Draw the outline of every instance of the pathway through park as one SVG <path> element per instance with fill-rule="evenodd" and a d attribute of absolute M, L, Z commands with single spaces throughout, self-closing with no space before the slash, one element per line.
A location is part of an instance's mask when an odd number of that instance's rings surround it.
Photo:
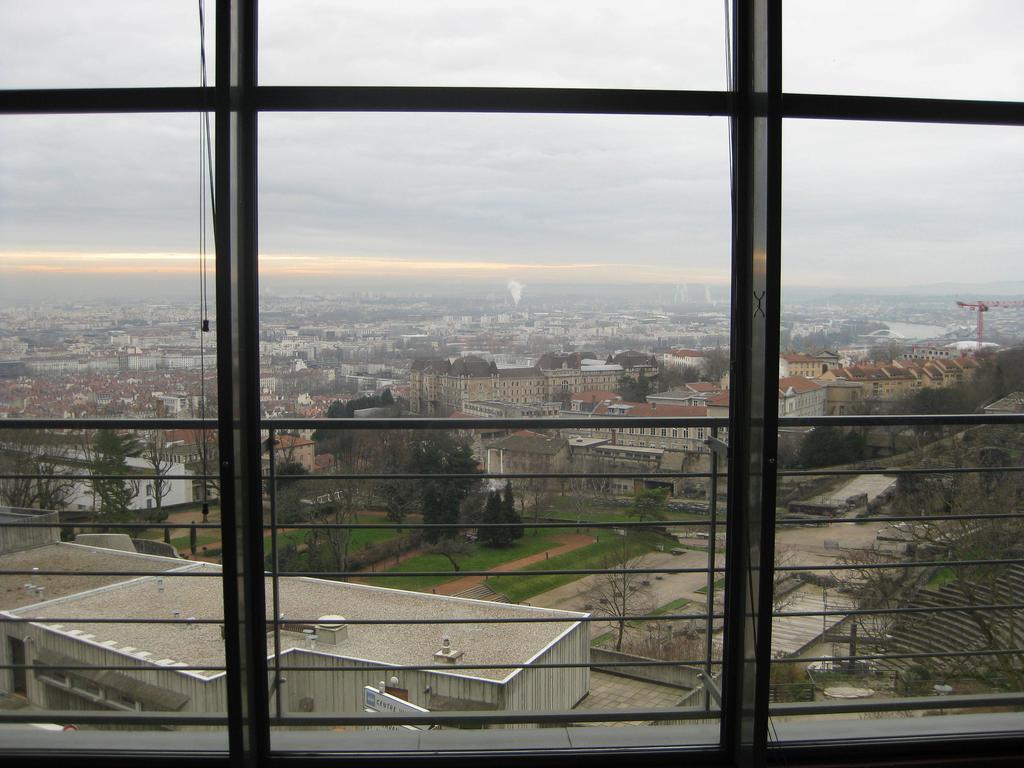
<path fill-rule="evenodd" d="M 595 543 L 595 538 L 589 535 L 565 533 L 549 537 L 559 544 L 547 550 L 501 564 L 490 569 L 489 573 L 497 573 L 520 570 L 528 566 L 546 559 L 570 552 Z M 487 577 L 482 575 L 459 577 L 451 581 L 438 585 L 434 590 L 437 594 L 452 595 L 465 591 L 484 582 Z"/>

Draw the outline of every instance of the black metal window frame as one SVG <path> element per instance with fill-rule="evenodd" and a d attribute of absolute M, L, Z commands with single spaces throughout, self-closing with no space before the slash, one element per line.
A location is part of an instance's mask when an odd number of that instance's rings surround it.
<path fill-rule="evenodd" d="M 268 704 L 262 530 L 247 512 L 261 503 L 261 429 L 289 424 L 263 420 L 258 402 L 257 127 L 261 112 L 446 112 L 718 116 L 730 119 L 733 157 L 732 308 L 728 481 L 734 512 L 728 519 L 726 627 L 720 749 L 682 757 L 671 749 L 643 748 L 633 757 L 652 764 L 702 760 L 718 765 L 760 765 L 771 759 L 822 764 L 931 756 L 937 760 L 991 765 L 1000 760 L 1012 761 L 1024 748 L 1021 732 L 946 740 L 930 737 L 882 746 L 862 739 L 843 744 L 843 758 L 836 758 L 833 743 L 803 748 L 769 747 L 767 683 L 770 659 L 778 415 L 775 396 L 780 321 L 782 136 L 784 118 L 1024 126 L 1024 102 L 978 101 L 782 93 L 782 3 L 769 0 L 736 0 L 733 16 L 733 87 L 729 91 L 420 87 L 262 87 L 257 84 L 257 2 L 216 0 L 216 86 L 207 87 L 0 90 L 0 114 L 197 113 L 213 107 L 216 122 L 217 270 L 218 389 L 226 659 L 228 675 L 227 754 L 140 755 L 110 750 L 111 762 L 194 764 L 271 765 L 313 760 L 313 755 L 273 753 L 270 744 L 271 711 Z M 360 428 L 492 427 L 493 420 L 443 421 L 403 419 L 380 424 L 361 422 Z M 927 423 L 1022 423 L 999 417 L 933 417 Z M 561 760 L 540 750 L 511 759 L 538 764 Z M 850 418 L 784 420 L 785 425 L 851 423 Z M 611 751 L 587 757 L 594 762 L 619 764 L 625 753 Z M 67 421 L 34 420 L 33 428 L 68 427 Z M 443 761 L 474 763 L 481 755 L 446 756 Z M 97 759 L 66 751 L 62 763 Z M 670 426 L 679 422 L 653 418 L 648 426 Z M 889 423 L 908 423 L 896 416 Z"/>

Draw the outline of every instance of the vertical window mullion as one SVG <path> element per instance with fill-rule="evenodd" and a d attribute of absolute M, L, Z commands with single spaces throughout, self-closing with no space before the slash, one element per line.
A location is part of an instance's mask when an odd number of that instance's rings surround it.
<path fill-rule="evenodd" d="M 737 765 L 762 765 L 766 759 L 768 702 L 767 689 L 770 659 L 777 416 L 777 364 L 779 324 L 780 146 L 780 4 L 765 0 L 741 0 L 735 5 L 734 26 L 732 145 L 733 236 L 729 454 L 727 538 L 726 611 L 722 729 L 723 746 Z"/>
<path fill-rule="evenodd" d="M 229 745 L 233 765 L 257 765 L 269 751 L 269 728 L 266 623 L 263 577 L 260 421 L 258 375 L 258 293 L 256 251 L 256 118 L 254 93 L 256 81 L 256 4 L 239 0 L 218 0 L 216 34 L 216 211 L 215 215 L 218 383 L 218 422 L 220 453 L 224 605 Z"/>

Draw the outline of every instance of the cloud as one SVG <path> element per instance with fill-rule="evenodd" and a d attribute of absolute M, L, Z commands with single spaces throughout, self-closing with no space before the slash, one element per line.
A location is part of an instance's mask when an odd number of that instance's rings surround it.
<path fill-rule="evenodd" d="M 576 115 L 394 114 L 273 114 L 259 118 L 260 246 L 266 280 L 376 277 L 438 275 L 535 281 L 716 282 L 727 280 L 730 248 L 728 142 L 726 119 Z M 724 23 L 721 4 L 672 0 L 563 0 L 523 4 L 482 0 L 368 3 L 363 0 L 267 0 L 261 4 L 261 83 L 273 84 L 471 85 L 721 89 L 724 76 Z M 794 283 L 868 286 L 933 278 L 968 281 L 1020 274 L 1024 139 L 1016 128 L 789 121 L 784 126 L 784 279 Z M 60 269 L 110 275 L 151 270 L 185 275 L 201 238 L 200 124 L 197 115 L 7 116 L 0 125 L 0 250 L 36 254 L 35 275 Z M 785 84 L 796 91 L 1024 99 L 1024 49 L 1015 38 L 1024 21 L 1024 3 L 1008 0 L 906 2 L 787 0 L 785 16 Z M 133 3 L 97 1 L 63 6 L 59 26 L 43 4 L 12 3 L 0 28 L 0 83 L 6 87 L 192 85 L 199 81 L 196 6 L 174 0 Z M 146 254 L 152 257 L 55 259 L 51 254 Z M 31 263 L 4 259 L 4 278 L 14 282 Z"/>

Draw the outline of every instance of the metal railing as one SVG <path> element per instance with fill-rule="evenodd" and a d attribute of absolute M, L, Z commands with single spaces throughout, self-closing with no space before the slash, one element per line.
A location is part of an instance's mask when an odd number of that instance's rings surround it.
<path fill-rule="evenodd" d="M 725 612 L 715 610 L 716 576 L 728 573 L 728 565 L 716 565 L 717 534 L 724 522 L 718 485 L 723 476 L 716 450 L 708 454 L 710 466 L 706 472 L 570 472 L 426 473 L 345 472 L 319 475 L 275 474 L 276 451 L 268 451 L 266 498 L 269 516 L 270 563 L 266 573 L 273 586 L 269 607 L 274 617 L 281 615 L 277 587 L 281 578 L 315 578 L 384 580 L 407 577 L 484 577 L 496 575 L 492 569 L 388 571 L 337 570 L 280 570 L 276 545 L 282 529 L 317 531 L 484 529 L 501 523 L 345 522 L 279 522 L 277 490 L 279 482 L 354 481 L 518 480 L 529 479 L 564 480 L 597 478 L 699 480 L 708 484 L 708 519 L 689 517 L 656 521 L 558 520 L 523 521 L 524 529 L 537 531 L 585 528 L 639 531 L 653 526 L 708 529 L 706 564 L 699 567 L 522 568 L 500 572 L 507 577 L 556 576 L 705 574 L 706 602 L 699 613 L 615 612 L 572 618 L 584 625 L 620 622 L 702 622 L 705 652 L 690 659 L 617 660 L 615 667 L 643 669 L 685 665 L 697 667 L 712 676 L 724 665 L 714 652 L 715 621 L 726 621 Z M 282 711 L 281 697 L 276 697 L 274 725 L 431 723 L 436 724 L 533 724 L 630 721 L 682 721 L 714 715 L 716 709 L 709 696 L 698 710 L 579 711 L 488 714 L 462 712 L 428 716 L 310 715 Z M 551 419 L 483 419 L 265 420 L 270 447 L 281 430 L 446 430 L 582 429 L 595 427 L 593 418 Z M 775 611 L 775 619 L 956 614 L 965 610 L 1012 613 L 1024 609 L 1024 602 L 992 602 L 966 605 L 879 606 Z M 828 417 L 780 419 L 780 426 L 887 426 L 1024 424 L 1021 416 L 962 415 L 918 417 Z M 971 558 L 859 563 L 777 564 L 780 574 L 883 569 L 910 571 L 955 566 L 1008 566 L 1024 564 L 1021 557 Z M 776 659 L 772 663 L 788 665 L 819 661 L 858 662 L 1021 655 L 1012 647 L 945 651 L 872 651 L 848 654 L 808 655 Z M 873 475 L 900 476 L 1021 472 L 1022 466 L 934 467 L 874 466 L 865 468 L 780 470 L 779 477 Z M 779 716 L 877 711 L 912 709 L 930 709 L 939 706 L 932 696 L 883 701 L 800 704 L 773 703 L 772 712 Z M 209 424 L 191 420 L 8 420 L 4 429 L 115 429 L 208 428 Z M 847 525 L 878 523 L 1024 519 L 1024 512 L 1010 511 L 988 515 L 955 514 L 945 515 L 882 514 L 864 518 L 778 516 L 777 523 Z M 80 624 L 217 625 L 224 619 L 96 616 L 48 616 L 43 618 L 2 614 L 0 626 L 37 623 Z M 416 617 L 399 620 L 346 618 L 349 625 L 565 624 L 567 619 L 559 616 L 477 617 Z M 129 569 L 65 570 L 58 568 L 0 568 L 0 576 L 104 577 L 153 578 L 155 572 Z M 627 427 L 704 426 L 713 437 L 728 423 L 725 419 L 601 418 L 599 425 L 617 429 Z M 3 663 L 0 670 L 32 672 L 46 670 L 166 673 L 167 668 L 138 665 L 43 665 Z M 1019 694 L 995 693 L 942 698 L 942 709 L 1021 705 L 1024 700 Z M 547 663 L 458 664 L 458 670 L 472 671 L 521 669 L 591 669 L 609 664 L 589 661 Z M 451 664 L 368 664 L 352 667 L 331 667 L 330 672 L 452 672 Z M 78 722 L 112 723 L 117 722 L 146 723 L 170 722 L 162 715 L 119 713 L 96 715 L 75 713 Z M 283 654 L 273 653 L 268 668 L 277 686 L 288 673 L 325 671 L 323 667 L 283 662 Z M 182 523 L 117 522 L 116 527 L 135 530 L 183 528 Z M 215 571 L 183 571 L 159 574 L 166 579 L 220 577 Z M 224 723 L 223 716 L 173 717 L 181 725 Z M 222 672 L 223 666 L 184 664 L 172 668 L 185 672 Z M 73 526 L 87 531 L 110 528 L 110 522 L 75 522 Z M 270 620 L 267 625 L 279 648 L 282 620 Z M 56 722 L 75 722 L 69 714 L 48 711 L 44 718 Z M 289 617 L 286 623 L 316 625 L 322 617 Z M 25 722 L 26 715 L 0 713 L 0 721 Z M 11 527 L 44 527 L 44 523 L 10 522 Z M 198 530 L 218 529 L 217 523 L 195 523 Z M 67 479 L 85 481 L 98 478 L 85 474 Z M 168 476 L 132 474 L 134 480 Z M 211 474 L 181 478 L 215 480 Z M 0 477 L 37 477 L 30 474 Z"/>

